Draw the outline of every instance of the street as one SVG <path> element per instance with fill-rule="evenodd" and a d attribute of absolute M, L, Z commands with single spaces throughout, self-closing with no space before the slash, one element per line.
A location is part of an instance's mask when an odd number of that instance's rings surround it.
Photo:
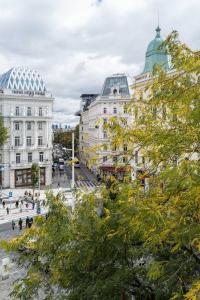
<path fill-rule="evenodd" d="M 80 188 L 87 188 L 91 190 L 93 190 L 98 184 L 97 180 L 95 175 L 91 173 L 91 172 L 87 167 L 82 164 L 81 163 L 79 168 L 75 168 L 75 187 Z M 52 186 L 54 188 L 61 187 L 63 188 L 72 186 L 71 185 L 72 173 L 72 169 L 70 164 L 66 163 L 64 166 L 64 170 L 61 170 L 57 169 L 53 172 L 52 177 L 53 178 L 52 183 L 53 181 Z"/>

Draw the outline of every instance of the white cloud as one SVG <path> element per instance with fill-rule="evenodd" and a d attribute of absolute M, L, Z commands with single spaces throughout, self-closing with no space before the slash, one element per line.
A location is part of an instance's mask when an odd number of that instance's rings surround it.
<path fill-rule="evenodd" d="M 180 33 L 181 38 L 193 48 L 198 49 L 200 44 L 199 27 L 199 18 L 200 2 L 196 0 L 182 0 L 180 5 L 180 0 L 125 0 L 121 1 L 115 0 L 104 0 L 100 1 L 94 0 L 27 0 L 0 0 L 1 13 L 0 24 L 0 34 L 1 38 L 0 49 L 0 74 L 13 66 L 26 65 L 38 70 L 41 74 L 48 88 L 55 95 L 55 121 L 75 124 L 78 118 L 72 115 L 79 109 L 80 93 L 100 93 L 105 77 L 115 73 L 125 72 L 131 75 L 137 74 L 142 70 L 147 45 L 154 36 L 154 30 L 157 24 L 157 13 L 158 7 L 160 12 L 160 21 L 163 36 L 167 35 L 172 29 L 177 29 Z"/>

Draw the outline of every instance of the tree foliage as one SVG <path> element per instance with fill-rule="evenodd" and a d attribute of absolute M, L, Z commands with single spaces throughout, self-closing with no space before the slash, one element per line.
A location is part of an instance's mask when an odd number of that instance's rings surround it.
<path fill-rule="evenodd" d="M 27 276 L 18 282 L 13 292 L 14 296 L 20 299 L 31 299 L 41 288 L 45 291 L 46 299 L 109 299 L 129 299 L 133 294 L 137 300 L 163 300 L 174 299 L 198 300 L 200 296 L 200 174 L 199 156 L 200 134 L 200 88 L 199 84 L 200 74 L 200 56 L 178 40 L 177 33 L 173 32 L 166 41 L 175 71 L 167 75 L 157 66 L 151 81 L 145 89 L 137 90 L 130 109 L 134 114 L 137 109 L 137 117 L 131 126 L 119 126 L 119 120 L 112 120 L 112 139 L 137 147 L 145 158 L 147 163 L 143 165 L 145 175 L 150 177 L 150 190 L 145 191 L 139 178 L 133 182 L 118 183 L 113 177 L 106 187 L 101 187 L 97 193 L 83 195 L 77 202 L 73 212 L 63 204 L 61 196 L 48 195 L 49 207 L 49 219 L 39 217 L 36 224 L 22 236 L 2 245 L 5 249 L 19 253 L 19 262 L 27 267 Z"/>
<path fill-rule="evenodd" d="M 8 131 L 4 126 L 4 124 L 2 118 L 0 118 L 0 146 L 4 144 L 8 137 Z"/>
<path fill-rule="evenodd" d="M 54 143 L 62 144 L 62 145 L 68 149 L 71 149 L 72 147 L 72 132 L 70 131 L 64 132 L 58 132 L 54 133 Z M 75 146 L 75 150 L 76 152 L 78 151 L 79 139 L 79 126 L 78 124 L 75 128 L 74 133 L 75 131 L 75 138 L 74 142 Z"/>

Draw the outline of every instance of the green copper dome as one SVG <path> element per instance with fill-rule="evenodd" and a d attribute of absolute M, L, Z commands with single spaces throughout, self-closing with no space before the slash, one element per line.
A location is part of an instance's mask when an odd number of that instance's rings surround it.
<path fill-rule="evenodd" d="M 160 65 L 167 71 L 170 69 L 169 64 L 169 56 L 168 56 L 166 47 L 159 48 L 163 42 L 163 40 L 160 34 L 161 28 L 160 30 L 159 25 L 156 29 L 156 35 L 154 39 L 149 43 L 146 53 L 145 62 L 145 66 L 143 71 L 142 74 L 153 71 L 153 68 L 155 64 L 159 64 Z"/>

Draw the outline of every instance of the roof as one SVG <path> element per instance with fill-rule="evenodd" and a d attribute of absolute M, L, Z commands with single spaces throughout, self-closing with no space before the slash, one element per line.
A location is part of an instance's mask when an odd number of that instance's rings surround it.
<path fill-rule="evenodd" d="M 164 70 L 168 71 L 170 69 L 169 62 L 169 55 L 168 55 L 166 46 L 162 45 L 162 44 L 164 41 L 161 36 L 160 33 L 161 30 L 159 26 L 156 29 L 156 35 L 154 39 L 150 42 L 147 48 L 145 60 L 145 65 L 142 74 L 149 72 L 153 72 L 154 65 L 158 64 L 162 66 Z"/>
<path fill-rule="evenodd" d="M 8 89 L 21 91 L 40 92 L 45 92 L 46 88 L 42 78 L 38 72 L 29 68 L 25 67 L 13 67 L 8 71 L 0 76 L 0 89 Z"/>
<path fill-rule="evenodd" d="M 122 74 L 115 74 L 110 77 L 107 77 L 105 80 L 102 93 L 102 96 L 108 96 L 112 94 L 119 94 L 122 96 L 130 96 L 128 80 L 126 75 Z"/>

